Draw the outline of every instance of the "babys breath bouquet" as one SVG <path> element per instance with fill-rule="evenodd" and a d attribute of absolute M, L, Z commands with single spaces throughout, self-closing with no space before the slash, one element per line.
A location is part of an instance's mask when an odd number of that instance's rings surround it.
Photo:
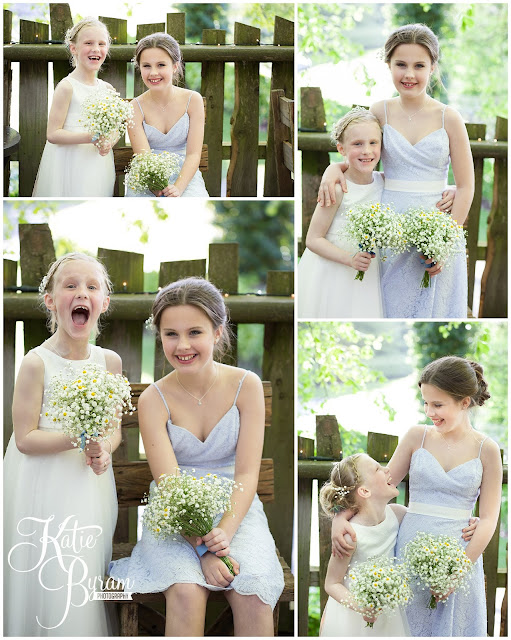
<path fill-rule="evenodd" d="M 174 153 L 166 152 L 160 153 L 144 152 L 139 154 L 135 154 L 126 170 L 126 184 L 136 193 L 142 193 L 147 190 L 154 191 L 162 191 L 169 183 L 169 178 L 180 171 L 181 166 L 180 161 L 180 156 Z"/>
<path fill-rule="evenodd" d="M 432 258 L 436 262 L 448 263 L 449 259 L 456 253 L 463 252 L 465 248 L 465 232 L 462 225 L 458 225 L 451 215 L 444 212 L 418 208 L 408 210 L 405 216 L 405 234 L 408 243 L 415 246 L 419 252 L 428 258 Z M 429 287 L 431 279 L 429 272 L 425 271 L 421 284 L 422 289 Z"/>
<path fill-rule="evenodd" d="M 402 216 L 397 214 L 390 206 L 378 203 L 354 206 L 346 212 L 347 222 L 344 228 L 340 233 L 341 237 L 359 245 L 360 251 L 374 253 L 376 248 L 391 248 L 397 253 L 404 251 L 406 246 L 402 224 Z M 355 279 L 363 280 L 364 272 L 358 270 Z"/>
<path fill-rule="evenodd" d="M 231 479 L 211 474 L 198 478 L 182 470 L 179 475 L 162 475 L 157 486 L 152 489 L 143 516 L 144 525 L 149 529 L 156 538 L 166 538 L 173 534 L 181 534 L 185 536 L 201 537 L 210 532 L 213 527 L 213 521 L 216 516 L 230 510 L 231 506 L 231 497 L 233 489 L 244 490 Z M 234 576 L 233 565 L 227 556 L 221 558 Z"/>
<path fill-rule="evenodd" d="M 131 402 L 131 389 L 128 379 L 119 374 L 112 374 L 96 364 L 89 364 L 78 370 L 69 365 L 51 379 L 49 388 L 47 404 L 43 406 L 45 416 L 60 424 L 64 433 L 69 436 L 78 440 L 72 444 L 83 450 L 90 441 L 99 441 L 108 437 L 120 425 L 122 413 L 131 413 L 135 410 Z"/>
<path fill-rule="evenodd" d="M 382 557 L 372 558 L 364 562 L 354 564 L 349 570 L 350 585 L 349 589 L 361 610 L 369 615 L 371 611 L 376 615 L 392 611 L 401 606 L 405 606 L 409 603 L 413 596 L 405 566 L 397 564 L 394 558 Z M 366 626 L 373 627 L 373 622 L 367 622 Z"/>
<path fill-rule="evenodd" d="M 133 126 L 133 109 L 130 103 L 122 99 L 118 93 L 110 89 L 99 89 L 86 99 L 82 106 L 82 116 L 79 121 L 84 124 L 85 128 L 94 136 L 108 138 L 112 143 L 113 137 L 120 137 L 126 130 L 128 126 Z"/>
<path fill-rule="evenodd" d="M 414 539 L 406 544 L 404 554 L 405 560 L 411 574 L 418 578 L 418 583 L 440 594 L 446 594 L 453 589 L 467 588 L 466 577 L 473 569 L 473 564 L 466 555 L 465 551 L 455 538 L 445 535 L 436 535 L 419 532 Z M 437 607 L 435 596 L 431 595 L 428 606 L 431 610 Z"/>

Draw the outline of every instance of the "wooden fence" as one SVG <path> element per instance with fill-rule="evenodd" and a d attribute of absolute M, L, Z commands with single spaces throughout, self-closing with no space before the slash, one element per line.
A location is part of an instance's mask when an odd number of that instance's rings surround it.
<path fill-rule="evenodd" d="M 271 530 L 281 554 L 289 565 L 291 564 L 294 485 L 293 480 L 293 417 L 294 413 L 293 346 L 293 271 L 268 271 L 266 295 L 257 296 L 238 294 L 238 243 L 212 243 L 209 248 L 207 271 L 206 259 L 160 263 L 159 287 L 186 276 L 205 276 L 223 291 L 235 333 L 238 322 L 264 324 L 263 365 L 263 379 L 271 382 L 273 397 L 272 426 L 266 434 L 263 455 L 274 459 L 275 479 L 275 502 L 264 506 Z M 24 353 L 42 343 L 49 335 L 36 290 L 49 265 L 55 258 L 53 242 L 48 224 L 26 224 L 19 227 L 22 288 L 16 286 L 17 262 L 4 259 L 4 443 L 6 447 L 12 431 L 12 417 L 10 407 L 14 387 L 15 365 L 15 321 L 23 321 Z M 154 294 L 143 293 L 143 255 L 100 248 L 97 255 L 106 266 L 114 286 L 110 310 L 97 344 L 118 352 L 123 362 L 123 372 L 133 383 L 141 380 L 142 342 L 145 320 L 149 317 Z M 136 508 L 130 507 L 128 512 L 120 513 L 115 538 L 136 541 Z M 138 436 L 135 429 L 128 429 L 136 438 L 126 437 L 115 454 L 116 461 L 140 459 Z M 160 343 L 156 342 L 153 379 L 158 379 L 169 371 Z M 281 611 L 281 628 L 293 632 L 292 612 Z M 231 365 L 237 361 L 236 343 L 229 356 Z"/>
<path fill-rule="evenodd" d="M 495 141 L 485 141 L 486 124 L 467 124 L 475 171 L 475 194 L 465 226 L 467 233 L 468 305 L 473 310 L 475 268 L 477 259 L 486 261 L 481 284 L 481 294 L 478 317 L 507 318 L 507 216 L 508 186 L 507 155 L 508 149 L 507 118 L 496 117 Z M 330 163 L 328 152 L 336 151 L 326 127 L 325 110 L 320 88 L 301 88 L 300 117 L 300 127 L 298 133 L 298 147 L 302 152 L 302 238 L 304 242 L 316 202 L 317 194 L 323 172 Z M 493 197 L 487 224 L 487 242 L 479 242 L 479 236 L 483 182 L 483 163 L 485 158 L 494 158 L 493 177 Z"/>
<path fill-rule="evenodd" d="M 271 90 L 282 89 L 286 97 L 292 99 L 294 91 L 294 22 L 275 16 L 273 44 L 268 45 L 260 43 L 261 33 L 259 28 L 235 22 L 232 44 L 226 42 L 226 30 L 204 28 L 201 44 L 185 45 L 185 13 L 167 13 L 165 22 L 137 25 L 136 41 L 148 34 L 165 31 L 173 36 L 181 46 L 184 62 L 193 62 L 201 62 L 201 94 L 206 98 L 207 112 L 204 141 L 208 146 L 208 171 L 203 174 L 209 196 L 220 196 L 222 160 L 230 160 L 227 177 L 227 196 L 257 196 L 257 160 L 265 159 L 264 196 L 277 196 L 277 169 L 274 154 L 272 109 L 269 92 L 267 98 L 269 108 L 267 142 L 259 143 L 260 116 L 259 112 L 260 62 L 272 62 Z M 50 25 L 20 19 L 20 44 L 11 44 L 12 11 L 4 10 L 4 126 L 9 125 L 12 93 L 12 62 L 20 62 L 19 103 L 19 196 L 31 196 L 45 142 L 48 113 L 48 62 L 52 62 L 54 86 L 72 70 L 67 50 L 62 42 L 66 31 L 72 24 L 71 12 L 67 3 L 50 4 Z M 132 67 L 135 44 L 127 44 L 127 20 L 99 16 L 107 26 L 113 41 L 109 56 L 98 76 L 111 83 L 124 98 L 126 94 L 128 68 Z M 224 104 L 225 64 L 235 62 L 234 107 Z M 232 108 L 230 143 L 224 143 L 222 138 L 224 110 Z M 138 72 L 135 76 L 134 96 L 141 94 L 144 87 Z"/>
<path fill-rule="evenodd" d="M 310 567 L 311 517 L 313 500 L 318 501 L 319 488 L 329 479 L 332 462 L 343 458 L 342 443 L 337 418 L 332 415 L 316 415 L 316 440 L 300 437 L 298 439 L 298 636 L 307 636 L 309 587 L 320 586 L 320 605 L 322 613 L 328 597 L 324 589 L 327 566 L 331 552 L 330 520 L 320 515 L 319 539 L 320 551 L 320 568 Z M 497 587 L 507 587 L 507 569 L 498 569 L 498 555 L 500 531 L 500 516 L 496 530 L 483 555 L 483 560 L 486 583 L 486 592 L 488 623 L 488 635 L 493 637 L 494 631 L 496 592 Z M 367 454 L 384 465 L 389 461 L 398 444 L 398 436 L 369 432 L 367 440 Z M 409 497 L 408 477 L 398 486 L 405 491 L 405 505 Z M 313 495 L 313 482 L 318 479 L 318 491 Z M 503 484 L 507 484 L 507 464 L 504 468 Z M 503 619 L 508 606 L 504 603 L 502 609 Z"/>

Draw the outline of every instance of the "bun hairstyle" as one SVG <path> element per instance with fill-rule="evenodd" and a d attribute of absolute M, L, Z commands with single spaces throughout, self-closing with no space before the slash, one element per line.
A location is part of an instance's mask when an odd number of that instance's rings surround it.
<path fill-rule="evenodd" d="M 362 478 L 357 467 L 357 460 L 362 454 L 354 454 L 334 464 L 332 468 L 329 481 L 323 485 L 320 491 L 319 498 L 320 504 L 325 514 L 329 517 L 333 517 L 335 513 L 341 510 L 351 509 L 356 513 L 360 510 L 356 500 L 356 491 L 362 483 Z"/>
<path fill-rule="evenodd" d="M 66 31 L 64 42 L 69 51 L 71 43 L 72 44 L 76 45 L 78 34 L 83 28 L 94 27 L 104 29 L 107 36 L 108 47 L 110 47 L 112 41 L 107 26 L 98 19 L 88 16 L 78 22 Z M 76 67 L 76 61 L 74 55 L 71 53 L 70 61 L 73 67 Z"/>
<path fill-rule="evenodd" d="M 215 346 L 215 356 L 220 359 L 230 349 L 231 342 L 227 311 L 222 294 L 213 284 L 202 278 L 188 277 L 169 284 L 160 290 L 153 304 L 152 311 L 152 323 L 160 337 L 160 327 L 162 314 L 166 308 L 187 305 L 195 306 L 205 314 L 211 322 L 214 330 L 222 326 L 223 330 L 219 339 Z"/>
<path fill-rule="evenodd" d="M 422 372 L 418 384 L 419 388 L 424 384 L 430 384 L 447 393 L 456 400 L 460 401 L 468 396 L 471 400 L 470 407 L 481 406 L 491 397 L 488 391 L 488 385 L 483 376 L 483 367 L 477 363 L 461 357 L 453 356 L 447 356 L 438 359 L 427 365 Z"/>
<path fill-rule="evenodd" d="M 174 64 L 177 65 L 172 84 L 176 84 L 183 75 L 183 67 L 181 50 L 176 40 L 168 34 L 162 32 L 158 32 L 144 37 L 138 43 L 136 47 L 134 59 L 135 68 L 140 69 L 140 58 L 142 53 L 145 49 L 156 48 L 163 49 L 169 56 Z"/>
<path fill-rule="evenodd" d="M 48 309 L 44 304 L 44 295 L 47 293 L 52 295 L 54 290 L 56 275 L 60 267 L 69 262 L 74 261 L 82 261 L 92 263 L 97 267 L 102 277 L 105 296 L 109 296 L 113 290 L 113 286 L 105 266 L 97 259 L 89 255 L 78 252 L 72 252 L 61 257 L 51 264 L 46 275 L 43 278 L 39 287 L 39 293 L 41 297 L 41 301 L 48 315 L 47 326 L 52 334 L 56 331 L 57 323 L 56 312 Z M 100 328 L 99 323 L 95 329 L 95 335 L 99 334 Z"/>
<path fill-rule="evenodd" d="M 430 57 L 432 65 L 436 66 L 433 75 L 436 81 L 441 83 L 438 67 L 440 52 L 439 42 L 437 37 L 429 27 L 424 24 L 415 23 L 402 26 L 393 31 L 386 41 L 384 48 L 384 59 L 385 63 L 389 64 L 396 48 L 402 44 L 415 44 L 420 45 L 426 49 Z"/>
<path fill-rule="evenodd" d="M 380 132 L 382 131 L 380 122 L 370 111 L 362 107 L 355 107 L 342 117 L 334 126 L 331 135 L 331 139 L 334 144 L 343 143 L 344 139 L 344 135 L 349 126 L 363 122 L 372 122 L 378 125 Z"/>

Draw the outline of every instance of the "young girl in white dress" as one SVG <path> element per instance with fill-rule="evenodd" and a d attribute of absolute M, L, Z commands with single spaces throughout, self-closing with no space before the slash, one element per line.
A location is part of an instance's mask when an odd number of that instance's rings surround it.
<path fill-rule="evenodd" d="M 377 254 L 360 251 L 356 245 L 348 240 L 339 238 L 339 233 L 346 225 L 346 211 L 355 205 L 380 201 L 383 188 L 383 176 L 374 170 L 380 158 L 381 142 L 381 127 L 376 117 L 365 109 L 355 108 L 338 121 L 334 128 L 332 136 L 338 150 L 350 164 L 344 175 L 349 185 L 348 193 L 344 194 L 340 186 L 336 187 L 337 203 L 329 206 L 316 205 L 306 238 L 307 247 L 298 265 L 298 313 L 300 318 L 329 318 L 382 317 L 382 307 L 380 287 L 379 260 Z M 355 280 L 356 271 L 365 271 L 363 281 Z"/>
<path fill-rule="evenodd" d="M 33 191 L 33 197 L 76 197 L 113 196 L 115 172 L 112 148 L 116 141 L 94 136 L 88 132 L 80 121 L 82 117 L 82 104 L 98 89 L 114 89 L 111 85 L 97 78 L 97 74 L 108 53 L 110 42 L 110 37 L 106 26 L 101 22 L 93 18 L 85 18 L 67 31 L 65 41 L 72 56 L 72 63 L 75 69 L 56 86 L 49 115 L 47 130 L 47 140 L 43 153 Z"/>
<path fill-rule="evenodd" d="M 134 154 L 152 151 L 157 154 L 165 151 L 174 153 L 180 156 L 181 169 L 178 175 L 169 176 L 169 185 L 161 191 L 136 194 L 128 188 L 125 196 L 151 197 L 155 195 L 169 197 L 209 197 L 199 167 L 204 136 L 204 124 L 205 120 L 203 99 L 199 93 L 179 87 L 175 84 L 183 72 L 181 51 L 177 42 L 173 37 L 165 33 L 155 33 L 141 39 L 136 48 L 135 57 L 135 66 L 139 69 L 143 81 L 148 90 L 134 99 L 134 125 L 128 131 Z"/>
<path fill-rule="evenodd" d="M 9 442 L 4 462 L 4 635 L 9 636 L 111 636 L 115 630 L 103 601 L 87 601 L 92 591 L 99 591 L 111 556 L 112 539 L 117 517 L 116 490 L 110 456 L 120 443 L 120 429 L 102 443 L 90 443 L 82 453 L 61 428 L 43 415 L 42 404 L 48 402 L 47 391 L 52 377 L 70 364 L 77 371 L 89 363 L 95 363 L 114 373 L 121 373 L 121 360 L 116 353 L 90 344 L 88 339 L 96 333 L 99 317 L 109 306 L 110 282 L 104 266 L 90 256 L 74 253 L 62 257 L 51 266 L 40 287 L 50 319 L 53 336 L 24 356 L 14 389 L 13 408 L 14 432 Z"/>
<path fill-rule="evenodd" d="M 166 636 L 204 636 L 205 609 L 210 590 L 223 590 L 233 613 L 235 636 L 273 636 L 273 610 L 283 589 L 283 574 L 262 505 L 256 493 L 264 438 L 264 400 L 261 382 L 255 374 L 216 362 L 213 356 L 222 354 L 229 344 L 226 309 L 221 293 L 205 279 L 188 278 L 167 285 L 159 292 L 153 305 L 153 322 L 173 371 L 146 389 L 140 397 L 138 408 L 140 429 L 153 478 L 157 481 L 162 474 L 176 474 L 180 468 L 198 476 L 212 473 L 230 478 L 242 484 L 243 492 L 236 491 L 232 512 L 217 516 L 213 530 L 201 539 L 179 537 L 157 540 L 146 527 L 131 556 L 111 563 L 109 574 L 116 580 L 130 581 L 130 590 L 137 593 L 165 592 L 166 602 Z M 234 564 L 236 576 L 231 575 L 219 556 L 229 555 Z M 199 542 L 205 543 L 206 547 L 196 548 Z"/>

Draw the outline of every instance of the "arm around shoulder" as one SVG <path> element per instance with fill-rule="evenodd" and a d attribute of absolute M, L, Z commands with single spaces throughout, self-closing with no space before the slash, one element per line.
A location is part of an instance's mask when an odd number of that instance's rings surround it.
<path fill-rule="evenodd" d="M 451 162 L 457 190 L 452 209 L 451 214 L 458 224 L 463 224 L 468 214 L 474 195 L 474 181 L 475 183 L 473 160 L 466 126 L 460 114 L 454 108 L 448 107 L 445 110 L 445 126 L 449 139 L 449 147 Z"/>

